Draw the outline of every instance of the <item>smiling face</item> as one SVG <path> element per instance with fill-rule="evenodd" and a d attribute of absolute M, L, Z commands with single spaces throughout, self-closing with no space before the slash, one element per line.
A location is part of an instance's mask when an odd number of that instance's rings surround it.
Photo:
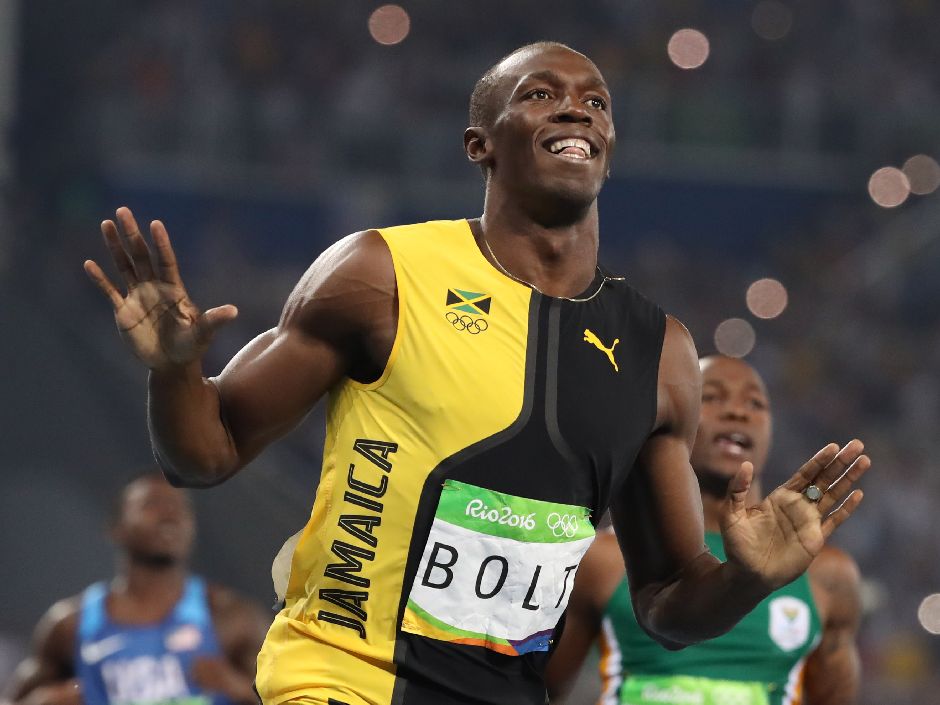
<path fill-rule="evenodd" d="M 539 44 L 517 51 L 495 67 L 492 73 L 493 86 L 487 95 L 487 113 L 493 124 L 470 127 L 465 137 L 468 156 L 487 170 L 491 188 L 505 189 L 521 199 L 552 198 L 583 208 L 594 202 L 607 176 L 615 135 L 610 108 L 610 95 L 603 78 L 595 65 L 583 55 L 561 45 Z"/>
<path fill-rule="evenodd" d="M 173 564 L 185 561 L 191 552 L 195 530 L 195 522 L 190 501 L 185 492 L 171 486 L 160 475 L 146 475 L 130 483 L 123 492 L 119 513 L 113 531 L 115 540 L 133 559 L 149 563 Z"/>
<path fill-rule="evenodd" d="M 703 381 L 700 421 L 691 459 L 694 470 L 700 477 L 706 474 L 729 481 L 738 470 L 744 460 L 754 463 L 755 473 L 759 473 L 765 465 L 771 442 L 772 424 L 769 400 L 763 380 L 751 366 L 739 359 L 716 356 L 703 358 L 700 362 Z"/>

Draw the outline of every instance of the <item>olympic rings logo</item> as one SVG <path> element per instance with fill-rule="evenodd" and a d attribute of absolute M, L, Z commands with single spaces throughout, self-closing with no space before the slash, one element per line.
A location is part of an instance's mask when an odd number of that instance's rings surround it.
<path fill-rule="evenodd" d="M 466 331 L 472 335 L 476 335 L 488 329 L 488 322 L 482 318 L 475 319 L 468 315 L 459 315 L 453 311 L 448 311 L 445 315 L 446 320 L 458 331 Z"/>
<path fill-rule="evenodd" d="M 576 535 L 578 528 L 578 516 L 566 514 L 562 515 L 556 512 L 552 512 L 547 518 L 546 522 L 548 527 L 556 538 L 559 538 L 563 535 L 568 538 L 572 538 Z"/>

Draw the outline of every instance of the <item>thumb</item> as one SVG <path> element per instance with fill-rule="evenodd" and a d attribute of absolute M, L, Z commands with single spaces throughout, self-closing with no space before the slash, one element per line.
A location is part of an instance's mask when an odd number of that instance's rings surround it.
<path fill-rule="evenodd" d="M 208 342 L 215 334 L 219 329 L 236 318 L 238 314 L 238 309 L 233 305 L 225 305 L 206 310 L 197 321 L 197 335 L 200 342 Z"/>
<path fill-rule="evenodd" d="M 745 461 L 729 483 L 726 499 L 729 506 L 729 514 L 736 514 L 747 509 L 746 501 L 753 478 L 754 469 L 753 464 L 749 461 Z"/>

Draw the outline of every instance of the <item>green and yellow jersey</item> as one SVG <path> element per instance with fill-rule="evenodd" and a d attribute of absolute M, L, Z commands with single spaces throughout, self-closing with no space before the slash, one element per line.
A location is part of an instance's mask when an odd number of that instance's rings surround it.
<path fill-rule="evenodd" d="M 634 615 L 627 579 L 621 581 L 607 605 L 602 623 L 600 671 L 604 686 L 599 705 L 798 705 L 803 702 L 802 676 L 806 658 L 821 638 L 821 625 L 808 578 L 805 573 L 794 582 L 774 592 L 724 635 L 678 651 L 668 651 L 655 642 L 639 626 Z M 706 533 L 706 542 L 711 552 L 721 560 L 726 560 L 720 533 Z"/>
<path fill-rule="evenodd" d="M 665 326 L 665 314 L 619 279 L 599 273 L 580 299 L 549 298 L 499 273 L 481 254 L 466 220 L 427 223 L 381 230 L 392 254 L 398 291 L 398 329 L 390 358 L 380 379 L 368 385 L 346 380 L 330 393 L 321 478 L 311 516 L 293 549 L 284 608 L 276 617 L 258 660 L 257 688 L 267 705 L 298 699 L 325 705 L 446 705 L 466 702 L 521 705 L 545 703 L 542 675 L 554 631 L 568 600 L 580 559 L 594 538 L 594 523 L 609 503 L 611 490 L 629 471 L 655 420 L 657 373 Z"/>

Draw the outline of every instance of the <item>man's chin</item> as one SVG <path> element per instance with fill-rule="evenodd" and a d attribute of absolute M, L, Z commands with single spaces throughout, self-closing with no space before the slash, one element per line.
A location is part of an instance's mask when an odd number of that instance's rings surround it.
<path fill-rule="evenodd" d="M 569 177 L 545 178 L 538 190 L 538 199 L 548 212 L 548 219 L 561 221 L 568 220 L 573 222 L 579 220 L 585 216 L 596 201 L 600 189 L 592 189 L 581 180 Z"/>
<path fill-rule="evenodd" d="M 711 469 L 706 470 L 696 469 L 696 475 L 702 494 L 708 495 L 719 498 L 724 498 L 727 494 L 729 484 L 737 471 L 737 467 L 734 470 L 729 472 L 722 469 L 715 470 Z"/>
<path fill-rule="evenodd" d="M 133 553 L 133 562 L 153 568 L 169 568 L 180 564 L 184 562 L 184 556 L 178 552 L 162 550 L 140 550 Z"/>

